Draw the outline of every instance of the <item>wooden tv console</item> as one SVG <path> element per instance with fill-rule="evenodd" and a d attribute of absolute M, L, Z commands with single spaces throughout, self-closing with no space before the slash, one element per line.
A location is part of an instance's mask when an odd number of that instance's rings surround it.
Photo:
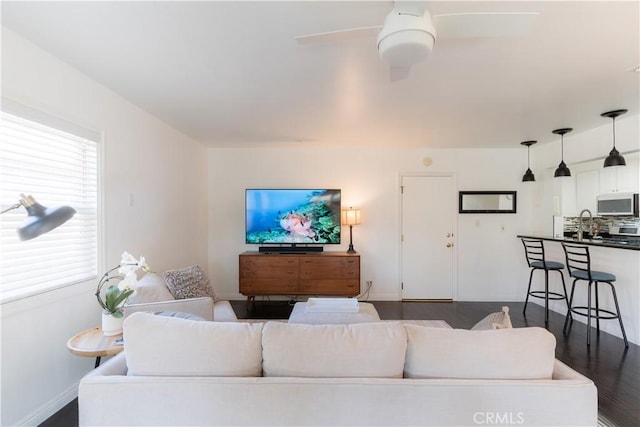
<path fill-rule="evenodd" d="M 358 254 L 350 254 L 343 252 L 330 252 L 299 254 L 260 253 L 255 251 L 248 251 L 239 255 L 239 281 L 240 293 L 246 296 L 250 308 L 255 296 L 268 295 L 285 295 L 290 296 L 307 295 L 355 297 L 360 293 L 360 258 Z"/>

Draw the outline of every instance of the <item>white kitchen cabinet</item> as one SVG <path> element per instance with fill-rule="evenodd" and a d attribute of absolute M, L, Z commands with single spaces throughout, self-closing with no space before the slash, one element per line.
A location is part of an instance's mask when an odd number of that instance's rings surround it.
<path fill-rule="evenodd" d="M 594 216 L 597 211 L 597 196 L 601 193 L 600 186 L 600 170 L 591 170 L 589 171 L 584 171 L 576 173 L 576 211 L 579 212 L 585 209 L 590 210 Z"/>
<path fill-rule="evenodd" d="M 576 179 L 573 175 L 569 177 L 554 178 L 553 184 L 554 198 L 553 215 L 556 216 L 573 217 L 577 216 L 576 184 Z"/>
<path fill-rule="evenodd" d="M 610 167 L 600 169 L 600 192 L 603 193 L 630 192 L 638 192 L 639 176 L 638 163 L 633 161 L 628 161 L 626 166 Z"/>

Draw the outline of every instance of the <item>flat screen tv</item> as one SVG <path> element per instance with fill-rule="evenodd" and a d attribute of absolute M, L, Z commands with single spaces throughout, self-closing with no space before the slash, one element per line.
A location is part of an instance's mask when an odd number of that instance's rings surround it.
<path fill-rule="evenodd" d="M 246 189 L 246 244 L 280 244 L 294 246 L 298 244 L 339 244 L 341 236 L 340 220 L 341 208 L 341 190 L 337 189 Z"/>

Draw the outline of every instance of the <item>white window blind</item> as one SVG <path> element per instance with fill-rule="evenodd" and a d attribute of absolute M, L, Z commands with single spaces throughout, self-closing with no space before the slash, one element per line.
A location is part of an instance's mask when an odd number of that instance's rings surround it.
<path fill-rule="evenodd" d="M 55 121 L 40 120 L 33 121 L 2 111 L 0 118 L 1 139 L 0 144 L 0 208 L 5 209 L 16 203 L 21 193 L 32 196 L 41 204 L 47 207 L 69 205 L 77 211 L 74 217 L 54 230 L 27 241 L 19 240 L 16 230 L 28 216 L 24 206 L 0 215 L 0 302 L 97 277 L 98 257 L 98 157 L 99 135 L 88 132 L 69 132 L 69 126 L 51 126 Z"/>

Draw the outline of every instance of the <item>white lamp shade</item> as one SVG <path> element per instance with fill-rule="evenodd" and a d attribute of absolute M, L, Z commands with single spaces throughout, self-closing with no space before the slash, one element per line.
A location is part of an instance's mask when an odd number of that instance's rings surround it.
<path fill-rule="evenodd" d="M 342 224 L 347 225 L 357 225 L 361 223 L 361 217 L 359 209 L 355 209 L 349 208 L 351 209 L 342 210 L 341 220 Z"/>

